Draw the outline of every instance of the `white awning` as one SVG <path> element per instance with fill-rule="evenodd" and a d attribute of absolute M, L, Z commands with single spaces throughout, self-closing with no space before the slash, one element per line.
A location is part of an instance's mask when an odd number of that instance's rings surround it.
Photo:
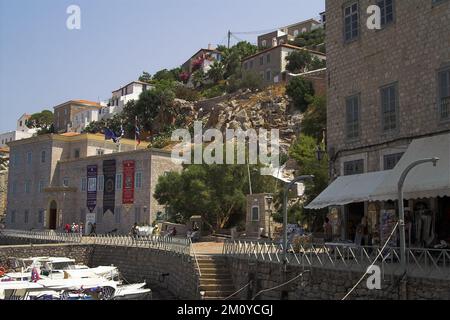
<path fill-rule="evenodd" d="M 375 172 L 363 174 L 339 177 L 324 191 L 313 201 L 305 209 L 320 209 L 332 206 L 338 206 L 353 203 L 369 201 L 371 196 L 377 188 L 391 172 L 392 171 L 384 171 L 380 172 Z"/>
<path fill-rule="evenodd" d="M 438 157 L 440 160 L 435 168 L 432 163 L 423 164 L 413 169 L 408 176 L 405 182 L 404 189 L 404 196 L 406 200 L 411 199 L 415 199 L 450 196 L 450 133 L 414 140 L 409 147 L 407 151 L 394 169 L 389 171 L 383 171 L 357 175 L 340 177 L 335 181 L 313 201 L 305 208 L 310 209 L 321 209 L 326 207 L 344 205 L 352 203 L 397 200 L 398 198 L 398 183 L 403 172 L 409 165 L 418 160 Z"/>
<path fill-rule="evenodd" d="M 409 147 L 407 151 L 394 169 L 391 174 L 387 175 L 385 180 L 379 185 L 371 197 L 371 201 L 379 201 L 398 200 L 398 183 L 402 173 L 409 165 L 418 160 L 436 157 L 441 158 L 436 167 L 431 163 L 423 164 L 416 167 L 410 172 L 405 182 L 404 189 L 404 196 L 406 200 L 411 199 L 432 198 L 450 196 L 450 133 L 414 140 Z"/>

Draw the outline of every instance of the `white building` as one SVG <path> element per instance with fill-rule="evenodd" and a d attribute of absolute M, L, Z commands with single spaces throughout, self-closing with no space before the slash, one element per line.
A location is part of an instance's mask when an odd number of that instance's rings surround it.
<path fill-rule="evenodd" d="M 31 116 L 27 114 L 23 114 L 17 121 L 16 126 L 16 130 L 0 134 L 0 148 L 6 147 L 7 145 L 6 144 L 10 142 L 29 138 L 33 136 L 37 131 L 36 129 L 30 129 L 26 126 L 26 122 Z"/>
<path fill-rule="evenodd" d="M 99 121 L 100 117 L 99 118 L 101 110 L 81 110 L 74 114 L 73 118 L 72 131 L 78 133 L 82 133 L 85 128 L 92 122 L 94 122 Z"/>
<path fill-rule="evenodd" d="M 134 81 L 112 92 L 112 96 L 111 100 L 109 104 L 103 104 L 100 112 L 99 119 L 108 119 L 117 114 L 121 113 L 128 102 L 133 101 L 137 101 L 139 98 L 141 93 L 145 91 L 149 90 L 154 87 L 149 84 L 144 82 L 138 81 Z"/>

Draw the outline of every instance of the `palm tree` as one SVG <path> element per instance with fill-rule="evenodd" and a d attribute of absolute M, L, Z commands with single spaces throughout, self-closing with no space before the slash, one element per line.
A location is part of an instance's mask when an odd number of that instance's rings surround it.
<path fill-rule="evenodd" d="M 220 62 L 219 61 L 215 61 L 210 67 L 210 69 L 207 74 L 208 78 L 215 83 L 218 83 L 219 81 L 224 79 L 225 70 L 225 66 Z"/>
<path fill-rule="evenodd" d="M 196 88 L 203 85 L 205 81 L 205 74 L 202 69 L 200 69 L 196 71 L 192 74 L 192 81 L 194 85 Z"/>

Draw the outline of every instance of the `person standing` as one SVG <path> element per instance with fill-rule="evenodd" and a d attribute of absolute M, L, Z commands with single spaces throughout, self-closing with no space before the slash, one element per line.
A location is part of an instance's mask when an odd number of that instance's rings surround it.
<path fill-rule="evenodd" d="M 333 241 L 333 235 L 332 226 L 328 217 L 326 217 L 325 220 L 325 222 L 323 226 L 324 230 L 325 238 L 325 243 L 328 243 Z"/>

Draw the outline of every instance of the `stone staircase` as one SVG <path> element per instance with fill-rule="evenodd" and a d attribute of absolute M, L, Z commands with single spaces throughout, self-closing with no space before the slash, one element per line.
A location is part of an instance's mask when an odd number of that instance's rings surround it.
<path fill-rule="evenodd" d="M 222 300 L 235 293 L 235 289 L 230 271 L 225 257 L 216 255 L 202 255 L 197 257 L 201 273 L 199 290 L 204 292 L 204 300 Z"/>

